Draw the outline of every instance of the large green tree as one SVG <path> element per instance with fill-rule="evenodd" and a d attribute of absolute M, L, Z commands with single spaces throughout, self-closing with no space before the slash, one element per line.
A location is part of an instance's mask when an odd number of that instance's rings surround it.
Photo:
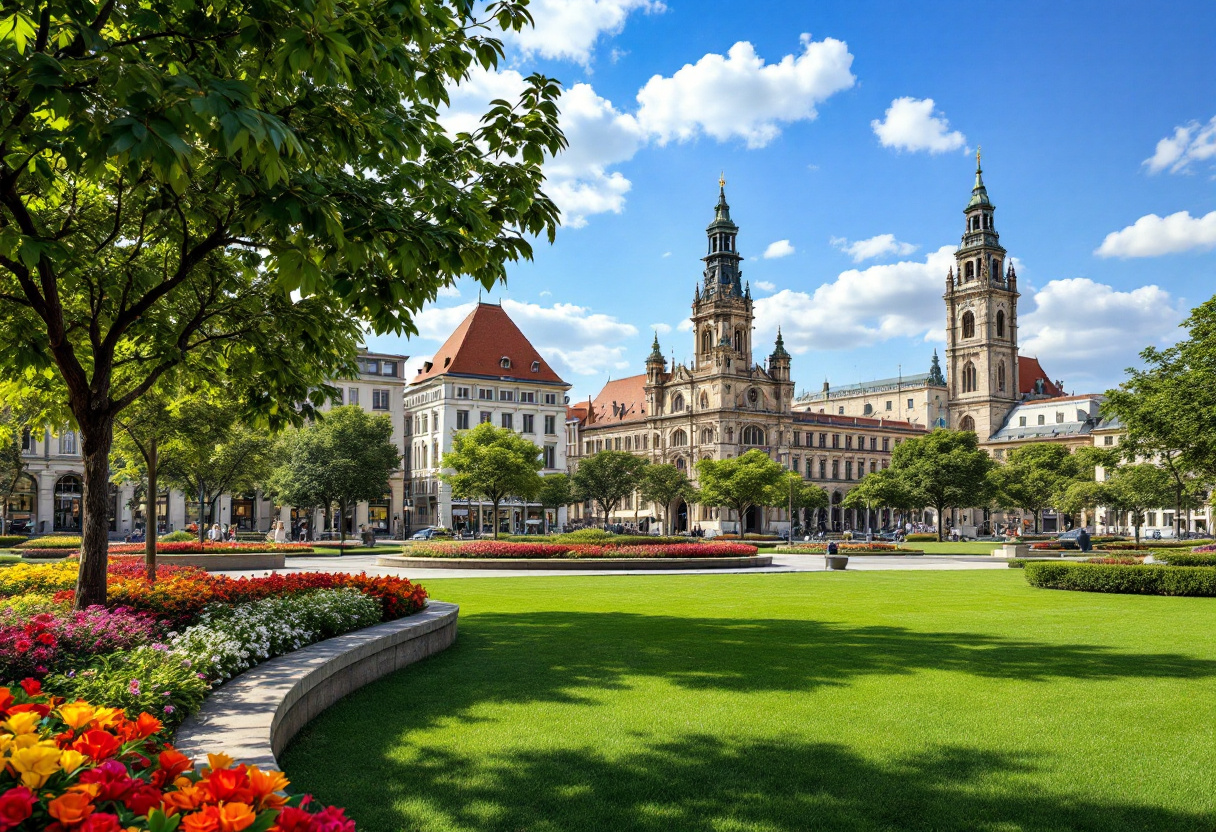
<path fill-rule="evenodd" d="M 675 466 L 668 464 L 649 464 L 643 470 L 638 485 L 638 491 L 642 501 L 653 503 L 659 511 L 661 530 L 664 534 L 671 533 L 669 514 L 671 504 L 678 499 L 691 499 L 694 489 L 687 475 Z"/>
<path fill-rule="evenodd" d="M 993 468 L 990 474 L 992 488 L 997 504 L 1003 508 L 1021 509 L 1033 515 L 1035 534 L 1040 531 L 1040 521 L 1043 510 L 1052 507 L 1056 497 L 1070 484 L 1076 480 L 1081 470 L 1080 464 L 1067 447 L 1056 443 L 1038 442 L 1018 447 L 1008 453 L 1005 461 Z"/>
<path fill-rule="evenodd" d="M 327 396 L 323 381 L 350 373 L 365 321 L 376 332 L 412 333 L 412 314 L 455 278 L 467 274 L 488 287 L 504 278 L 506 262 L 531 255 L 531 238 L 554 233 L 559 212 L 543 192 L 542 160 L 565 144 L 557 123 L 557 83 L 532 75 L 518 103 L 495 100 L 474 132 L 451 135 L 440 126 L 439 110 L 473 67 L 493 68 L 503 53 L 495 33 L 529 24 L 525 0 L 418 0 L 411 2 L 200 4 L 175 0 L 152 4 L 41 0 L 7 8 L 0 29 L 0 366 L 8 378 L 34 379 L 50 387 L 81 433 L 85 483 L 83 544 L 76 605 L 102 603 L 106 584 L 108 461 L 115 418 L 189 355 L 205 355 L 211 377 L 263 419 L 299 423 Z"/>
<path fill-rule="evenodd" d="M 697 462 L 699 503 L 735 510 L 741 533 L 746 514 L 752 507 L 768 505 L 778 486 L 785 486 L 787 470 L 761 450 L 752 449 L 739 456 L 720 460 L 703 459 Z"/>
<path fill-rule="evenodd" d="M 803 510 L 826 508 L 830 505 L 830 498 L 827 492 L 816 484 L 805 481 L 798 472 L 790 471 L 771 491 L 768 498 L 768 505 L 776 507 L 783 507 L 791 512 L 791 526 L 790 531 L 791 541 L 793 535 L 794 517 L 800 517 Z"/>
<path fill-rule="evenodd" d="M 543 466 L 542 451 L 536 444 L 509 429 L 496 427 L 487 421 L 470 430 L 458 433 L 453 440 L 452 449 L 443 455 L 441 465 L 446 471 L 440 476 L 451 485 L 454 496 L 469 499 L 483 499 L 492 503 L 494 522 L 494 538 L 499 534 L 498 512 L 500 504 L 509 497 L 532 498 L 539 494 L 543 479 L 539 473 Z"/>
<path fill-rule="evenodd" d="M 571 478 L 566 473 L 554 473 L 542 477 L 539 488 L 536 493 L 536 499 L 543 508 L 556 510 L 574 503 L 577 499 Z M 546 513 L 546 521 L 545 534 L 549 533 Z"/>
<path fill-rule="evenodd" d="M 1172 492 L 1172 484 L 1168 472 L 1160 466 L 1151 463 L 1126 464 L 1112 471 L 1104 484 L 1103 503 L 1118 511 L 1129 513 L 1134 529 L 1135 539 L 1138 544 L 1147 512 L 1167 504 Z"/>
<path fill-rule="evenodd" d="M 647 460 L 624 451 L 603 450 L 581 461 L 572 477 L 578 499 L 595 503 L 605 524 L 609 521 L 611 514 L 629 494 L 638 489 L 644 469 L 648 466 Z"/>
<path fill-rule="evenodd" d="M 934 507 L 937 517 L 938 540 L 942 539 L 945 514 L 950 509 L 987 505 L 991 498 L 989 473 L 994 464 L 987 453 L 979 449 L 977 436 L 972 432 L 939 428 L 923 436 L 905 440 L 896 447 L 892 455 L 890 471 L 920 505 Z"/>
<path fill-rule="evenodd" d="M 909 513 L 925 504 L 917 505 L 916 495 L 903 480 L 889 468 L 867 473 L 859 483 L 846 494 L 841 503 L 842 508 L 870 511 L 874 509 L 887 508 Z"/>
<path fill-rule="evenodd" d="M 337 522 L 340 540 L 345 542 L 345 520 L 349 509 L 359 502 L 378 500 L 390 491 L 390 476 L 400 468 L 401 457 L 393 437 L 393 424 L 387 415 L 369 413 L 356 406 L 351 405 L 334 408 L 306 426 L 285 437 L 278 452 L 282 459 L 269 475 L 267 489 L 282 504 L 306 508 L 323 508 L 329 516 L 331 532 L 335 524 L 334 505 L 338 506 Z"/>

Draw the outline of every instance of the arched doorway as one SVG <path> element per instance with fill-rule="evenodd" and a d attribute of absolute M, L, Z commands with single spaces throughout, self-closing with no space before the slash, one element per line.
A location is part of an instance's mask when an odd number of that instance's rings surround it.
<path fill-rule="evenodd" d="M 8 526 L 4 533 L 14 533 L 21 534 L 35 531 L 35 525 L 37 513 L 37 483 L 30 474 L 22 474 L 7 501 L 6 519 Z"/>
<path fill-rule="evenodd" d="M 832 531 L 840 531 L 842 516 L 841 507 L 842 495 L 838 491 L 832 493 L 831 500 L 831 514 L 830 525 Z"/>
<path fill-rule="evenodd" d="M 54 490 L 54 532 L 80 532 L 82 528 L 82 512 L 83 484 L 81 478 L 75 475 L 65 475 L 57 481 Z"/>
<path fill-rule="evenodd" d="M 689 531 L 689 515 L 688 504 L 682 499 L 676 503 L 674 518 L 675 521 L 673 530 L 678 533 L 685 533 Z"/>
<path fill-rule="evenodd" d="M 744 527 L 744 533 L 758 533 L 761 531 L 762 519 L 762 508 L 753 505 L 745 514 Z"/>

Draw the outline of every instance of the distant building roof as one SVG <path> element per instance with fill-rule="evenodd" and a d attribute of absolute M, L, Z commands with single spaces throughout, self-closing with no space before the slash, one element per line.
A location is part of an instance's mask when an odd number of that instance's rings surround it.
<path fill-rule="evenodd" d="M 945 386 L 932 384 L 930 372 L 911 375 L 873 380 L 849 385 L 830 387 L 827 392 L 804 393 L 796 398 L 800 402 L 814 402 L 860 394 L 884 392 L 895 390 L 911 389 L 932 386 Z"/>
<path fill-rule="evenodd" d="M 795 424 L 813 424 L 836 427 L 847 427 L 880 428 L 901 431 L 928 432 L 924 426 L 906 421 L 878 418 L 862 417 L 800 411 L 793 411 L 792 416 Z"/>
<path fill-rule="evenodd" d="M 646 401 L 645 388 L 648 377 L 644 374 L 637 375 L 609 381 L 591 403 L 590 412 L 583 425 L 587 427 L 606 427 L 644 420 L 648 415 L 645 409 Z"/>
<path fill-rule="evenodd" d="M 1088 435 L 1104 423 L 1098 413 L 1098 408 L 1104 397 L 1100 394 L 1088 394 L 1027 400 L 1017 405 L 1010 410 L 1002 427 L 991 436 L 989 441 L 1048 440 L 1053 438 Z M 1068 404 L 1084 402 L 1089 406 L 1082 409 L 1075 407 L 1070 411 L 1066 408 L 1055 412 L 1048 421 L 1046 411 Z M 1068 414 L 1066 421 L 1056 421 L 1056 414 Z M 1044 424 L 1037 423 L 1040 416 L 1044 417 Z M 1024 418 L 1027 424 L 1020 424 Z"/>
<path fill-rule="evenodd" d="M 506 313 L 500 305 L 479 303 L 453 332 L 427 364 L 420 371 L 410 384 L 416 384 L 447 374 L 491 379 L 565 385 L 564 381 L 559 377 Z"/>
<path fill-rule="evenodd" d="M 1039 363 L 1038 359 L 1019 355 L 1018 362 L 1019 392 L 1023 395 L 1045 395 L 1049 397 L 1059 397 L 1065 395 L 1064 391 L 1054 383 L 1050 379 Z M 1039 379 L 1043 381 L 1043 388 L 1041 392 L 1036 389 L 1036 383 Z"/>

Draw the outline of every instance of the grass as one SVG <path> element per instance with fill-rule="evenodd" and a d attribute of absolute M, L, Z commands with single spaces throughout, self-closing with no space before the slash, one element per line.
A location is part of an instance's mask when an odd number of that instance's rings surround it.
<path fill-rule="evenodd" d="M 354 693 L 306 727 L 281 759 L 296 788 L 346 807 L 364 831 L 535 832 L 801 832 L 805 830 L 985 830 L 1009 832 L 1214 829 L 1216 810 L 1211 762 L 1216 756 L 1216 610 L 1210 599 L 1100 595 L 1031 589 L 1019 570 L 963 572 L 887 572 L 434 580 L 427 583 L 434 597 L 461 603 L 460 636 L 452 649 Z"/>
<path fill-rule="evenodd" d="M 1001 542 L 985 541 L 971 541 L 949 542 L 924 541 L 901 544 L 901 548 L 913 549 L 922 551 L 926 554 L 941 555 L 981 555 L 990 556 L 993 550 L 1001 546 Z"/>

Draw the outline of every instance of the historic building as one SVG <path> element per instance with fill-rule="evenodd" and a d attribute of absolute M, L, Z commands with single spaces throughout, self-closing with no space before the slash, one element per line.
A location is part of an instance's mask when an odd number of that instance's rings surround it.
<path fill-rule="evenodd" d="M 571 386 L 562 380 L 498 304 L 479 303 L 410 382 L 405 398 L 407 502 L 407 530 L 433 525 L 490 532 L 496 527 L 507 532 L 535 531 L 544 524 L 545 510 L 540 505 L 514 498 L 499 506 L 499 517 L 494 518 L 492 504 L 453 498 L 450 486 L 440 478 L 442 455 L 450 450 L 456 433 L 485 422 L 516 431 L 540 447 L 543 461 L 542 475 L 566 471 L 566 393 Z M 565 522 L 565 510 L 548 510 L 550 524 Z"/>
<path fill-rule="evenodd" d="M 729 458 L 758 447 L 784 466 L 825 487 L 834 505 L 817 519 L 835 529 L 864 527 L 867 521 L 839 507 L 843 494 L 866 473 L 888 465 L 891 451 L 904 437 L 923 433 L 924 428 L 902 420 L 795 411 L 791 361 L 780 333 L 763 365 L 753 357 L 753 304 L 749 285 L 743 281 L 737 244 L 738 226 L 733 222 L 722 183 L 708 233 L 702 280 L 695 286 L 691 315 L 694 358 L 691 365 L 667 365 L 656 336 L 643 373 L 609 382 L 594 399 L 567 408 L 570 466 L 576 469 L 579 458 L 607 449 L 628 451 L 684 470 L 694 479 L 697 460 Z M 674 530 L 766 531 L 787 528 L 789 520 L 782 509 L 753 509 L 748 517 L 737 518 L 728 510 L 682 504 L 671 507 Z M 613 518 L 594 518 L 599 521 L 640 522 L 668 513 L 630 500 Z M 590 505 L 576 508 L 576 518 L 590 521 Z"/>

